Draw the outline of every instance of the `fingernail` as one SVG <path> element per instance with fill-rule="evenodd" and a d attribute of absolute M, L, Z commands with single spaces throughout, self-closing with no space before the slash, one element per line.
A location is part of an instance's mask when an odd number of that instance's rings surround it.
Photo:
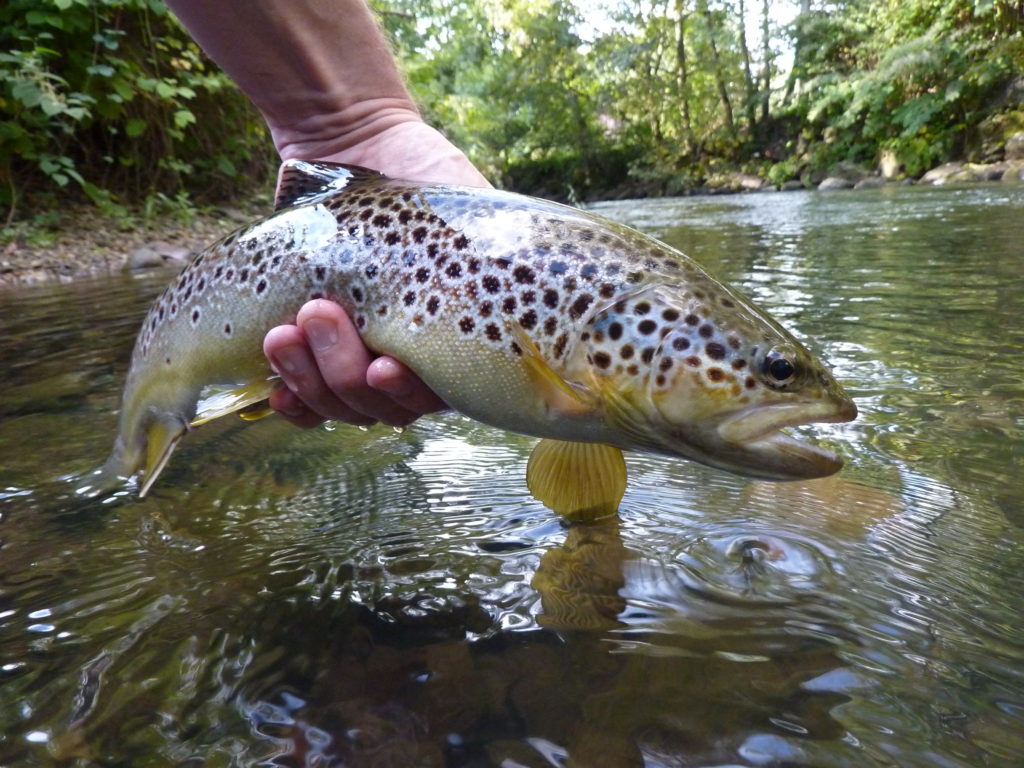
<path fill-rule="evenodd" d="M 324 351 L 334 346 L 338 340 L 338 335 L 336 325 L 326 320 L 313 318 L 309 320 L 303 325 L 303 329 L 307 336 L 312 347 L 317 351 Z"/>
<path fill-rule="evenodd" d="M 302 348 L 297 346 L 291 345 L 278 350 L 273 356 L 275 362 L 284 373 L 291 374 L 297 374 L 304 370 L 307 366 L 307 358 L 306 354 Z"/>

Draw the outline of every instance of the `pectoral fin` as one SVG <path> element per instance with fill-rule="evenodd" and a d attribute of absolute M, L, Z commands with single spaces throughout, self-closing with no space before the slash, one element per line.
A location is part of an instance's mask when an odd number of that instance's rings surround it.
<path fill-rule="evenodd" d="M 172 419 L 163 420 L 155 419 L 146 430 L 146 455 L 141 488 L 138 497 L 144 497 L 166 464 L 180 439 L 187 432 L 187 428 L 184 424 Z"/>
<path fill-rule="evenodd" d="M 626 488 L 626 468 L 621 449 L 605 444 L 569 442 L 545 439 L 537 444 L 529 460 L 527 470 L 527 485 L 533 496 L 557 513 L 574 522 L 590 522 L 616 513 Z"/>
<path fill-rule="evenodd" d="M 510 330 L 522 352 L 522 362 L 529 378 L 536 388 L 540 396 L 550 409 L 566 416 L 581 416 L 595 411 L 598 406 L 598 400 L 591 392 L 580 386 L 571 384 L 564 379 L 549 366 L 537 346 L 519 324 L 513 324 Z"/>

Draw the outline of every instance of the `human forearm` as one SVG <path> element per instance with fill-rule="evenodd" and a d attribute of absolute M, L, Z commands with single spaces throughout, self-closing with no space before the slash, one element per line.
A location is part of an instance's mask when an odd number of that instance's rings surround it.
<path fill-rule="evenodd" d="M 398 124 L 419 120 L 418 112 L 405 87 L 386 43 L 370 10 L 362 0 L 214 0 L 169 0 L 170 7 L 206 52 L 223 68 L 264 114 L 281 157 L 328 157 L 356 146 Z"/>

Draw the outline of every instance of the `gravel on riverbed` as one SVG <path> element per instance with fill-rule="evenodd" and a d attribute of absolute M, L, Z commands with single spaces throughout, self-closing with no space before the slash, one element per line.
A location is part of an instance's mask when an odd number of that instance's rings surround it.
<path fill-rule="evenodd" d="M 269 214 L 273 208 L 266 197 L 232 202 L 230 206 L 197 212 L 189 216 L 164 216 L 139 224 L 140 218 L 129 219 L 106 216 L 85 206 L 64 213 L 53 228 L 15 236 L 7 242 L 0 241 L 0 288 L 52 281 L 70 282 L 82 277 L 114 274 L 128 269 L 137 270 L 161 268 L 176 272 L 197 252 L 243 225 Z"/>

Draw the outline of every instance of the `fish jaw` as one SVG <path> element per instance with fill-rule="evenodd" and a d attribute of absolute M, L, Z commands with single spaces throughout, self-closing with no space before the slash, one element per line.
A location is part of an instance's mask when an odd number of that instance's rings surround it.
<path fill-rule="evenodd" d="M 718 422 L 703 430 L 699 442 L 704 444 L 709 459 L 697 459 L 723 469 L 764 480 L 783 481 L 802 480 L 824 477 L 837 473 L 843 466 L 843 459 L 830 450 L 797 439 L 784 431 L 788 427 L 816 423 L 842 423 L 851 421 L 857 417 L 856 404 L 844 394 L 841 398 L 790 402 L 768 405 L 756 405 L 727 413 Z M 693 440 L 693 432 L 686 431 L 689 440 Z"/>

